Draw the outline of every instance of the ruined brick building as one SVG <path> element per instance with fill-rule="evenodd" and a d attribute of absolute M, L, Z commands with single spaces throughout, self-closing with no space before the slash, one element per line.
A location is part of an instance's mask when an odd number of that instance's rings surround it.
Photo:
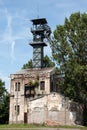
<path fill-rule="evenodd" d="M 33 28 L 31 28 L 31 31 L 33 35 L 33 42 L 30 44 L 33 48 L 33 68 L 31 69 L 23 69 L 13 74 L 11 74 L 10 93 L 10 111 L 9 122 L 10 124 L 15 123 L 45 123 L 49 125 L 55 124 L 53 125 L 64 125 L 80 124 L 82 123 L 82 113 L 81 108 L 78 104 L 74 103 L 67 99 L 63 96 L 58 93 L 57 92 L 57 88 L 55 84 L 56 80 L 54 80 L 55 70 L 55 68 L 44 68 L 43 60 L 44 52 L 44 48 L 46 45 L 46 43 L 44 41 L 45 38 L 49 38 L 51 32 L 50 28 L 47 24 L 47 22 L 45 18 L 41 18 L 43 19 L 37 19 L 31 20 L 33 24 Z M 79 119 L 78 117 L 79 114 Z"/>

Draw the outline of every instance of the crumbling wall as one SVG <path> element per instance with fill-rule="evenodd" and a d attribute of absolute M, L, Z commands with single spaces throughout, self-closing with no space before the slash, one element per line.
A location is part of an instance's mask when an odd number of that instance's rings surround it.
<path fill-rule="evenodd" d="M 51 93 L 53 94 L 45 95 L 44 97 L 36 99 L 36 100 L 29 101 L 28 104 L 28 123 L 42 123 L 40 124 L 45 123 L 47 125 L 72 125 L 81 124 L 82 122 L 82 111 L 80 111 L 80 109 L 79 105 L 75 103 L 68 100 L 67 102 L 62 95 L 55 93 Z"/>

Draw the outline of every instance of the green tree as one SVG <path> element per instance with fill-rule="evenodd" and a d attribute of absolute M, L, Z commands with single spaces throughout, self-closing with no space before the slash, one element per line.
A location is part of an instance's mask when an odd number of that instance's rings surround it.
<path fill-rule="evenodd" d="M 87 96 L 87 14 L 85 13 L 82 14 L 79 12 L 72 14 L 71 15 L 69 18 L 65 18 L 65 20 L 64 25 L 60 25 L 56 26 L 56 28 L 53 33 L 53 37 L 50 44 L 52 51 L 52 55 L 54 60 L 60 68 L 60 72 L 64 74 L 65 75 L 63 87 L 62 87 L 61 91 L 64 95 L 69 97 L 75 100 L 76 101 L 83 102 L 83 101 Z"/>
<path fill-rule="evenodd" d="M 29 62 L 28 60 L 28 63 L 24 64 L 22 68 L 23 69 L 33 68 L 33 63 L 31 58 Z"/>
<path fill-rule="evenodd" d="M 5 88 L 5 83 L 1 81 L 3 80 L 0 79 L 0 124 L 3 124 L 8 123 L 9 119 L 9 94 Z"/>
<path fill-rule="evenodd" d="M 46 55 L 44 58 L 43 63 L 44 61 L 44 67 L 54 67 L 55 65 L 55 63 L 51 60 L 53 59 L 51 59 Z"/>
<path fill-rule="evenodd" d="M 44 58 L 43 63 L 44 61 L 44 65 L 42 66 L 47 67 L 54 67 L 55 65 L 55 63 L 46 55 Z M 23 69 L 33 68 L 33 62 L 31 58 L 29 62 L 28 60 L 28 63 L 24 64 L 22 68 Z"/>

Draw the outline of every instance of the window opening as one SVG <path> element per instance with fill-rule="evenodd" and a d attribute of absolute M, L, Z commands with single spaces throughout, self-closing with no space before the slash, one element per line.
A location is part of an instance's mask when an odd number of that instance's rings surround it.
<path fill-rule="evenodd" d="M 40 90 L 45 90 L 45 81 L 41 81 L 40 84 Z"/>
<path fill-rule="evenodd" d="M 16 107 L 15 105 L 15 110 L 19 116 L 20 110 L 20 106 L 18 104 Z"/>
<path fill-rule="evenodd" d="M 16 82 L 15 85 L 15 91 L 20 91 L 20 82 Z"/>

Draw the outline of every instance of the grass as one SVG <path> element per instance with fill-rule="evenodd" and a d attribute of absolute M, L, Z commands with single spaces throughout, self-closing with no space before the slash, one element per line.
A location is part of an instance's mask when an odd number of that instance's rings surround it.
<path fill-rule="evenodd" d="M 8 125 L 2 124 L 4 125 L 0 125 L 0 129 L 3 128 L 37 128 L 44 127 L 44 125 L 32 124 L 6 124 Z"/>
<path fill-rule="evenodd" d="M 45 126 L 43 123 L 42 125 L 36 124 L 6 124 L 8 125 L 3 124 L 5 125 L 0 125 L 0 130 L 3 128 L 3 129 L 16 128 L 21 128 L 19 129 L 24 128 L 37 128 L 35 129 L 40 128 L 52 128 L 52 126 Z M 66 129 L 71 128 L 75 129 L 78 128 L 82 130 L 87 130 L 87 127 L 77 126 L 53 126 L 53 128 L 68 128 Z"/>

